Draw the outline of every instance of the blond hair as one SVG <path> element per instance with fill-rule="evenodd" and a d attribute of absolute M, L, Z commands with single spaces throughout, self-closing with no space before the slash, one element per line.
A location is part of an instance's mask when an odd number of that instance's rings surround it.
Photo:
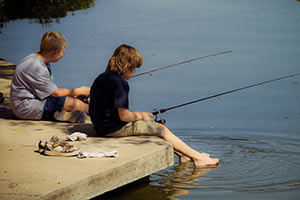
<path fill-rule="evenodd" d="M 40 46 L 40 53 L 47 53 L 52 51 L 57 50 L 60 52 L 65 48 L 66 48 L 67 44 L 67 39 L 61 34 L 55 31 L 50 31 L 48 32 L 47 32 L 43 35 Z"/>
<path fill-rule="evenodd" d="M 135 68 L 139 68 L 142 64 L 143 63 L 143 59 L 139 52 L 134 48 L 128 45 L 124 44 L 120 46 L 114 51 L 114 52 L 108 63 L 106 70 L 106 71 L 110 70 L 111 71 L 117 72 L 118 74 L 122 75 L 127 72 L 130 71 L 134 70 Z"/>

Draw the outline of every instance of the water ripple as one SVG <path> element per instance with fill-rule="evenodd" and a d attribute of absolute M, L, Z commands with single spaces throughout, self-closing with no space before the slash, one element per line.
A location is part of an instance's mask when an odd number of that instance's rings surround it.
<path fill-rule="evenodd" d="M 177 160 L 174 166 L 155 174 L 151 178 L 151 185 L 161 187 L 167 190 L 169 194 L 173 192 L 173 195 L 177 197 L 188 193 L 196 189 L 196 190 L 214 193 L 217 192 L 239 192 L 243 193 L 264 192 L 277 192 L 299 190 L 300 180 L 300 151 L 299 147 L 300 143 L 300 136 L 296 134 L 288 135 L 272 133 L 217 133 L 206 132 L 194 133 L 181 133 L 177 135 L 198 151 L 211 153 L 213 157 L 217 157 L 221 159 L 219 167 L 215 168 L 194 168 L 192 163 L 180 165 Z"/>

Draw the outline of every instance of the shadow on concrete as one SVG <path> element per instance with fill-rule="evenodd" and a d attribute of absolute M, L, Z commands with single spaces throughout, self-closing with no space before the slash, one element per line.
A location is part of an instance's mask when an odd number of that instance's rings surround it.
<path fill-rule="evenodd" d="M 93 124 L 76 124 L 69 128 L 68 129 L 69 133 L 67 134 L 71 134 L 75 132 L 80 132 L 84 133 L 88 135 L 88 137 L 96 137 L 104 139 L 110 139 L 119 138 L 121 137 L 103 136 L 102 136 L 96 133 L 96 132 L 93 128 Z M 149 143 L 154 143 L 158 145 L 165 145 L 165 141 L 161 140 L 157 141 L 155 141 L 151 138 L 158 136 L 127 136 L 122 138 L 127 138 L 121 141 L 122 144 L 126 144 L 141 145 Z M 97 143 L 101 142 L 102 141 L 97 141 Z"/>
<path fill-rule="evenodd" d="M 0 107 L 0 119 L 4 119 L 9 120 L 9 126 L 14 127 L 32 127 L 32 130 L 39 131 L 43 130 L 43 128 L 34 128 L 41 122 L 47 122 L 42 124 L 46 125 L 44 126 L 54 127 L 61 130 L 62 131 L 67 134 L 71 134 L 70 133 L 68 130 L 69 126 L 70 128 L 71 123 L 62 122 L 56 121 L 51 121 L 35 120 L 31 120 L 21 119 L 15 116 L 11 109 L 9 109 L 5 107 Z"/>
<path fill-rule="evenodd" d="M 69 135 L 75 132 L 79 132 L 84 133 L 88 135 L 88 137 L 96 137 L 104 139 L 109 139 L 118 138 L 120 137 L 107 137 L 98 135 L 94 129 L 93 128 L 93 124 L 89 123 L 81 124 L 74 124 L 66 122 L 54 121 L 43 121 L 48 123 L 43 123 L 45 126 L 54 127 L 57 129 L 59 129 L 66 134 Z M 30 120 L 19 119 L 19 118 L 15 116 L 11 109 L 9 109 L 5 107 L 0 107 L 0 118 L 4 119 L 13 120 L 8 122 L 11 127 L 27 127 L 31 126 L 33 130 L 38 131 L 43 129 L 40 128 L 34 128 L 37 124 L 40 121 L 42 122 L 42 120 Z M 120 143 L 125 144 L 141 145 L 149 143 L 154 143 L 157 145 L 165 145 L 165 142 L 161 140 L 153 140 L 152 138 L 157 136 L 128 136 Z M 97 144 L 102 141 L 96 141 Z"/>
<path fill-rule="evenodd" d="M 18 119 L 14 114 L 11 109 L 9 109 L 5 107 L 0 107 L 0 118 L 7 119 L 11 119 L 16 120 Z"/>
<path fill-rule="evenodd" d="M 68 129 L 69 125 L 67 122 L 67 124 L 64 122 L 60 122 L 48 121 L 23 119 L 15 118 L 17 119 L 10 120 L 9 122 L 9 126 L 14 127 L 20 127 L 18 128 L 27 127 L 31 127 L 32 130 L 36 131 L 40 131 L 44 130 L 44 128 L 37 126 L 42 123 L 43 125 L 44 126 L 53 127 L 56 129 L 58 129 L 67 134 L 70 134 L 67 129 Z"/>
<path fill-rule="evenodd" d="M 70 133 L 71 134 L 75 132 L 80 132 L 84 133 L 88 135 L 88 137 L 100 137 L 93 128 L 93 124 L 77 124 L 73 126 L 68 129 L 68 130 Z"/>

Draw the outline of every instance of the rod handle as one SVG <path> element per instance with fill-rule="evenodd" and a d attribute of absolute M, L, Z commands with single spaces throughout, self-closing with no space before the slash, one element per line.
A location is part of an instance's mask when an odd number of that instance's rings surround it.
<path fill-rule="evenodd" d="M 151 113 L 154 115 L 156 115 L 166 112 L 166 109 L 161 109 L 159 110 Z"/>

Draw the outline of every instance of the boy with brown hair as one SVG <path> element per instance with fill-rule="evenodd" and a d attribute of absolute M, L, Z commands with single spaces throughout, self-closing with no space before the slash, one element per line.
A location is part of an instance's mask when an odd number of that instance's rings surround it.
<path fill-rule="evenodd" d="M 153 117 L 152 113 L 146 112 L 133 111 L 129 110 L 129 102 L 128 98 L 129 90 L 129 86 L 127 80 L 129 80 L 135 72 L 136 68 L 138 68 L 142 65 L 143 61 L 142 57 L 136 49 L 127 45 L 122 45 L 116 49 L 109 61 L 105 72 L 99 75 L 95 80 L 91 88 L 89 110 L 95 131 L 101 136 L 119 137 L 128 136 L 153 135 L 160 137 L 173 145 L 175 153 L 179 156 L 181 162 L 186 162 L 192 160 L 196 166 L 215 165 L 219 162 L 219 159 L 212 159 L 208 153 L 200 153 L 190 147 L 177 137 L 165 126 L 153 121 Z"/>
<path fill-rule="evenodd" d="M 60 110 L 71 111 L 82 111 L 88 114 L 88 105 L 75 97 L 80 96 L 88 96 L 90 92 L 90 87 L 83 87 L 71 89 L 62 88 L 58 88 L 54 82 L 50 63 L 59 61 L 63 56 L 67 46 L 67 39 L 60 33 L 53 31 L 49 31 L 43 35 L 40 46 L 40 52 L 33 53 L 23 59 L 19 65 L 17 66 L 13 76 L 10 95 L 11 97 L 11 102 L 13 113 L 18 117 L 23 119 L 48 120 L 68 120 L 74 122 L 79 122 L 84 117 L 86 120 L 87 116 L 81 112 L 77 112 L 80 116 L 74 116 L 75 112 L 74 112 L 68 117 L 64 116 L 63 113 L 55 112 Z"/>

